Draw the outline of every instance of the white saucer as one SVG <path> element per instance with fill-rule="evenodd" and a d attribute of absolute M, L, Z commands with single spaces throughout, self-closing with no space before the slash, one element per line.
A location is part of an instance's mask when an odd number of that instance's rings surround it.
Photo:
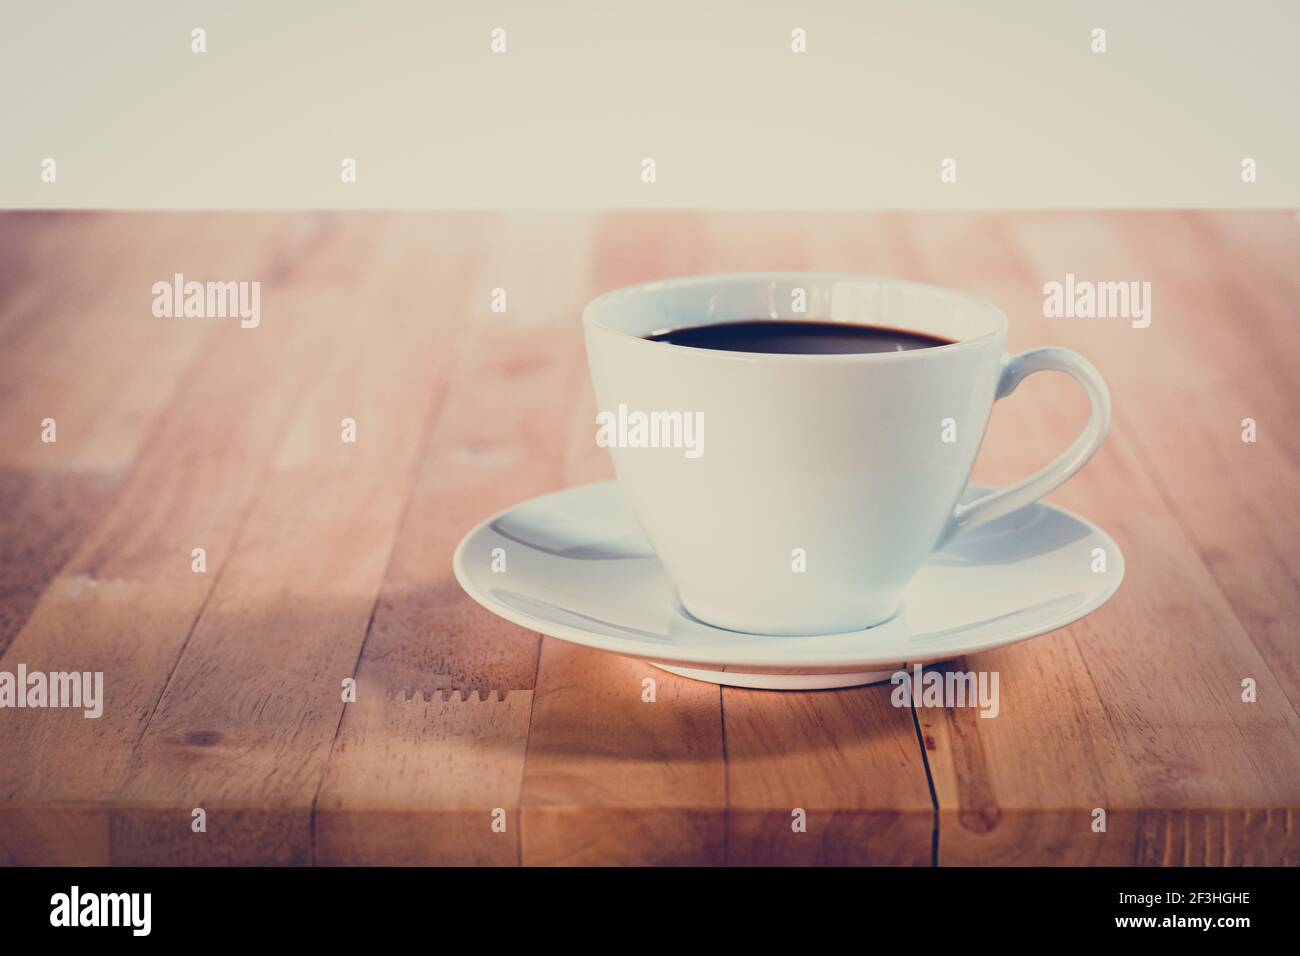
<path fill-rule="evenodd" d="M 667 576 L 613 480 L 580 486 L 526 501 L 482 522 L 463 538 L 453 558 L 455 576 L 466 592 L 486 609 L 525 628 L 579 644 L 641 658 L 672 673 L 719 684 L 768 689 L 807 689 L 844 687 L 886 680 L 904 666 L 953 658 L 1011 644 L 1064 626 L 1095 610 L 1115 592 L 1124 576 L 1124 559 L 1114 540 L 1093 524 L 1064 510 L 1040 502 L 961 536 L 928 560 L 908 587 L 900 613 L 888 622 L 867 629 L 832 635 L 778 637 L 740 633 L 706 625 L 685 613 Z M 1104 549 L 1105 571 L 1094 571 L 1098 548 Z M 987 493 L 988 489 L 970 486 L 966 500 Z"/>

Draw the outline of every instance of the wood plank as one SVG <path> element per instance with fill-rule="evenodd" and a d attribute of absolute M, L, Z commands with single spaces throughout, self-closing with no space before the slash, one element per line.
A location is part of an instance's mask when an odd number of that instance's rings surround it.
<path fill-rule="evenodd" d="M 563 487 L 564 423 L 585 382 L 581 343 L 575 336 L 591 235 L 585 217 L 498 217 L 486 231 L 487 260 L 471 282 L 482 314 L 465 318 L 471 327 L 458 359 L 388 570 L 357 673 L 359 699 L 347 709 L 322 782 L 315 815 L 316 859 L 320 864 L 437 865 L 517 864 L 519 860 L 520 792 L 538 656 L 538 636 L 491 615 L 462 593 L 451 572 L 452 553 L 464 533 L 481 519 L 529 497 Z M 505 314 L 486 313 L 492 287 L 508 291 Z M 504 811 L 504 831 L 491 828 L 497 809 Z M 559 272 L 576 280 L 555 284 Z"/>
<path fill-rule="evenodd" d="M 1296 262 L 1300 252 L 1300 224 L 1291 213 L 1199 214 L 1178 215 L 1172 225 L 1156 215 L 1137 218 L 1121 233 L 1125 249 L 1141 248 L 1153 285 L 1161 291 L 1161 317 L 1175 318 L 1178 334 L 1165 344 L 1166 360 L 1198 369 L 1204 378 L 1161 390 L 1165 400 L 1145 403 L 1144 462 L 1160 484 L 1161 491 L 1236 614 L 1294 706 L 1300 708 L 1300 642 L 1295 634 L 1300 608 L 1300 431 L 1290 426 L 1300 409 L 1300 342 Z M 1258 430 L 1256 443 L 1242 442 L 1242 419 L 1255 418 Z M 1194 268 L 1205 261 L 1225 264 L 1209 280 Z M 1133 362 L 1136 357 L 1123 353 L 1117 360 Z"/>
<path fill-rule="evenodd" d="M 140 252 L 151 244 L 151 237 L 141 235 L 129 216 L 86 211 L 0 211 L 0 354 L 11 359 L 31 338 L 53 330 L 64 334 L 80 326 L 87 314 L 94 314 L 105 289 L 113 287 L 121 270 L 140 260 Z M 153 217 L 173 220 L 162 231 L 192 231 L 194 224 L 185 222 L 183 217 Z M 0 382 L 0 396 L 8 388 L 16 382 Z"/>
<path fill-rule="evenodd" d="M 1300 227 L 1289 214 L 634 214 L 530 217 L 436 214 L 0 217 L 0 299 L 0 551 L 0 669 L 104 670 L 108 702 L 99 721 L 71 711 L 7 711 L 0 741 L 0 863 L 190 862 L 447 864 L 924 863 L 941 863 L 1300 864 L 1294 815 L 1300 802 L 1297 526 L 1300 435 L 1288 427 L 1300 403 L 1294 326 Z M 946 666 L 1000 672 L 1001 715 L 891 708 L 888 686 L 804 694 L 724 690 L 524 631 L 490 616 L 458 591 L 448 567 L 453 545 L 482 516 L 533 495 L 612 474 L 596 444 L 577 313 L 591 295 L 632 281 L 695 272 L 788 267 L 893 274 L 969 289 L 994 299 L 1012 315 L 1012 349 L 1062 343 L 1092 358 L 1112 385 L 1115 431 L 1095 461 L 1050 499 L 1098 521 L 1126 550 L 1129 578 L 1111 603 L 1065 631 Z M 1084 400 L 1065 377 L 1036 376 L 996 410 L 975 480 L 1004 484 L 1043 464 L 1084 421 Z M 263 329 L 252 331 L 155 323 L 147 287 L 176 270 L 203 277 L 265 278 Z M 1042 283 L 1072 271 L 1081 278 L 1154 282 L 1154 324 L 1042 318 Z M 61 443 L 43 447 L 30 423 L 55 397 Z M 359 407 L 360 445 L 338 443 L 337 421 Z M 494 287 L 509 288 L 507 316 L 486 310 Z M 354 673 L 359 701 L 343 706 L 338 682 Z M 207 547 L 208 574 L 191 574 L 189 550 Z M 1239 441 L 1243 416 L 1260 421 L 1259 443 Z M 207 834 L 190 831 L 192 807 L 209 810 Z M 1242 678 L 1258 681 L 1258 703 L 1241 702 Z M 808 833 L 790 829 L 793 808 L 808 810 Z M 1091 831 L 1093 807 L 1108 810 L 1106 834 Z M 656 680 L 657 702 L 641 702 L 643 679 Z M 495 808 L 506 812 L 506 833 L 490 829 Z M 939 805 L 930 798 L 917 723 Z"/>
<path fill-rule="evenodd" d="M 529 865 L 649 865 L 718 864 L 725 861 L 725 792 L 719 688 L 671 675 L 635 659 L 603 653 L 548 638 L 543 641 L 523 785 L 522 861 Z M 655 702 L 642 701 L 645 679 L 655 680 Z"/>
<path fill-rule="evenodd" d="M 151 315 L 151 284 L 176 272 L 203 275 L 214 260 L 239 277 L 291 240 L 284 217 L 246 217 L 238 227 L 230 217 L 195 218 L 164 215 L 0 214 L 0 243 L 15 252 L 0 275 L 9 327 L 0 358 L 0 498 L 11 505 L 0 514 L 0 654 L 4 651 L 30 614 L 43 590 L 72 554 L 81 534 L 100 516 L 110 494 L 165 411 L 181 380 L 212 336 L 233 331 L 202 320 L 161 320 Z M 43 443 L 41 422 L 46 416 L 56 419 L 58 442 Z M 69 273 L 50 264 L 70 259 L 76 267 Z"/>
<path fill-rule="evenodd" d="M 831 691 L 779 693 L 724 687 L 723 706 L 727 745 L 729 863 L 743 865 L 931 865 L 935 813 L 919 755 L 919 747 L 910 709 L 889 707 L 890 684 Z M 802 810 L 803 830 L 793 827 L 795 809 Z"/>
<path fill-rule="evenodd" d="M 274 273 L 271 258 L 256 270 L 274 280 L 267 296 L 277 301 L 259 329 L 219 336 L 180 390 L 101 520 L 94 525 L 67 566 L 51 584 L 0 661 L 0 668 L 13 672 L 19 662 L 34 670 L 79 670 L 104 673 L 105 713 L 96 720 L 70 710 L 22 710 L 6 712 L 6 733 L 0 737 L 0 860 L 6 863 L 101 864 L 108 861 L 108 804 L 193 624 L 227 558 L 230 546 L 300 390 L 315 366 L 320 344 L 314 312 L 334 291 L 329 280 L 347 265 L 322 255 L 299 275 Z M 191 572 L 191 549 L 207 549 L 207 574 Z M 208 263 L 216 273 L 224 271 L 215 259 Z"/>
<path fill-rule="evenodd" d="M 6 503 L 0 511 L 0 656 L 4 653 L 29 617 L 44 590 L 73 553 L 85 529 L 99 514 L 118 477 L 95 472 L 41 474 L 27 470 L 0 469 L 0 500 Z"/>
<path fill-rule="evenodd" d="M 465 301 L 464 274 L 474 263 L 465 256 L 430 256 L 422 246 L 418 220 L 384 216 L 349 229 L 338 250 L 353 272 L 328 302 L 315 303 L 316 335 L 329 340 L 329 361 L 313 368 L 312 383 L 297 406 L 247 520 L 131 760 L 127 776 L 113 803 L 112 859 L 123 864 L 197 863 L 294 865 L 312 863 L 312 806 L 343 711 L 343 682 L 352 679 L 430 421 L 442 393 L 434 386 L 452 365 Z M 431 321 L 420 287 L 425 282 L 439 290 L 443 321 Z M 191 831 L 192 808 L 206 811 L 207 832 Z M 355 419 L 356 442 L 341 441 L 341 421 Z"/>
<path fill-rule="evenodd" d="M 1126 550 L 1127 580 L 1111 603 L 1063 632 L 953 665 L 999 670 L 1002 689 L 1001 715 L 995 720 L 975 720 L 967 713 L 919 711 L 940 809 L 940 861 L 1013 863 L 1284 862 L 1296 859 L 1296 836 L 1291 821 L 1300 775 L 1294 744 L 1300 725 L 1278 681 L 1249 639 L 1149 471 L 1151 408 L 1180 400 L 1170 381 L 1196 378 L 1176 361 L 1179 337 L 1194 335 L 1166 311 L 1148 329 L 1041 318 L 1042 283 L 1070 272 L 1102 279 L 1150 276 L 1154 266 L 1121 241 L 1122 222 L 1094 217 L 1033 217 L 1032 243 L 1018 231 L 1017 218 L 933 216 L 911 217 L 899 234 L 927 278 L 984 294 L 1006 308 L 1013 321 L 1012 348 L 1051 343 L 1072 346 L 1092 358 L 1109 380 L 1115 400 L 1115 425 L 1106 446 L 1083 472 L 1051 497 L 1101 523 Z M 1043 462 L 1083 420 L 1080 398 L 1066 394 L 1071 383 L 1034 382 L 997 408 L 977 473 L 1002 484 Z M 1247 675 L 1259 680 L 1259 704 L 1242 703 L 1239 682 Z M 1091 832 L 1093 807 L 1109 813 L 1106 834 Z"/>
<path fill-rule="evenodd" d="M 307 220 L 267 216 L 180 216 L 165 214 L 113 214 L 90 220 L 86 237 L 74 240 L 73 252 L 47 253 L 47 259 L 73 261 L 75 272 L 48 267 L 44 275 L 54 277 L 53 289 L 37 284 L 39 292 L 29 310 L 15 320 L 1 351 L 0 367 L 11 373 L 0 376 L 0 463 L 17 468 L 112 471 L 130 464 L 186 371 L 216 337 L 255 336 L 262 330 L 240 329 L 237 319 L 158 318 L 152 315 L 153 284 L 179 273 L 200 280 L 274 279 L 278 257 L 303 251 L 324 234 Z M 57 419 L 59 440 L 52 444 L 41 441 L 41 421 L 48 416 Z"/>
<path fill-rule="evenodd" d="M 1113 256 L 1086 265 L 1094 270 L 1140 267 L 1158 297 L 1159 325 L 1131 332 L 1139 347 L 1108 349 L 1107 362 L 1144 393 L 1130 414 L 1141 435 L 1138 452 L 1198 553 L 1295 708 L 1300 701 L 1300 647 L 1293 624 L 1300 614 L 1300 497 L 1300 441 L 1288 425 L 1300 407 L 1300 386 L 1290 372 L 1300 361 L 1300 337 L 1295 336 L 1297 280 L 1287 277 L 1286 265 L 1300 252 L 1300 230 L 1290 214 L 1253 214 L 1251 236 L 1266 235 L 1271 241 L 1252 245 L 1247 256 L 1233 244 L 1249 241 L 1240 229 L 1219 237 L 1217 224 L 1232 220 L 1230 214 L 1167 214 L 1111 216 L 1104 223 L 1109 241 L 1093 248 L 1113 250 Z M 1037 257 L 1060 260 L 1065 253 L 1055 244 L 1031 220 L 1019 230 Z M 1264 429 L 1257 443 L 1242 442 L 1242 419 L 1250 416 Z"/>

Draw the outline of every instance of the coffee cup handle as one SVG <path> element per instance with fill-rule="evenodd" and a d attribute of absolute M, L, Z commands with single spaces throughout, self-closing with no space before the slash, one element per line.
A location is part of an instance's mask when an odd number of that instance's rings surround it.
<path fill-rule="evenodd" d="M 1004 357 L 995 399 L 1001 399 L 1011 394 L 1025 377 L 1038 371 L 1061 371 L 1070 375 L 1084 388 L 1090 403 L 1089 420 L 1081 433 L 1067 450 L 1040 471 L 1016 484 L 968 503 L 958 504 L 939 541 L 940 547 L 957 535 L 997 519 L 1036 501 L 1057 488 L 1081 469 L 1099 448 L 1109 429 L 1111 413 L 1110 397 L 1106 384 L 1094 366 L 1080 355 L 1064 348 L 1049 347 L 1030 350 L 1015 356 Z"/>

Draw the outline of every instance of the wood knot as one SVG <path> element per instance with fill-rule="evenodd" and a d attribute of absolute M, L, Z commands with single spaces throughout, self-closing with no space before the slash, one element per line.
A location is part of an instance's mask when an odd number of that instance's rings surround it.
<path fill-rule="evenodd" d="M 213 746 L 221 742 L 223 737 L 220 732 L 213 730 L 200 730 L 187 733 L 184 738 L 184 743 L 189 745 L 202 747 Z"/>

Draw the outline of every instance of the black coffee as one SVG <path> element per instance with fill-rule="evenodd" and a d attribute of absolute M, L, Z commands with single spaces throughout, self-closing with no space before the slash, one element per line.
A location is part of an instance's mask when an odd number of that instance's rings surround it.
<path fill-rule="evenodd" d="M 906 351 L 954 344 L 951 340 L 927 334 L 890 328 L 825 321 L 744 320 L 658 332 L 646 337 L 651 340 L 698 348 L 753 353 L 815 354 L 846 354 Z"/>

